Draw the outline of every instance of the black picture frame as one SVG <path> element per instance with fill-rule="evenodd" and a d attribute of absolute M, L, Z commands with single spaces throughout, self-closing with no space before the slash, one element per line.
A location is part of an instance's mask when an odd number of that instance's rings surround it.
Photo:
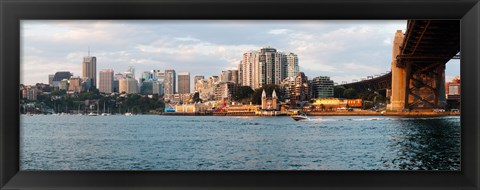
<path fill-rule="evenodd" d="M 480 47 L 480 4 L 478 0 L 425 0 L 411 1 L 389 0 L 314 0 L 310 1 L 276 0 L 232 0 L 228 1 L 212 0 L 150 0 L 132 1 L 86 0 L 82 1 L 74 0 L 0 0 L 0 157 L 0 189 L 104 189 L 108 188 L 123 189 L 308 189 L 451 189 L 474 190 L 480 187 L 479 117 Z M 462 128 L 462 156 L 461 171 L 19 171 L 19 98 L 18 94 L 20 53 L 20 22 L 24 19 L 186 19 L 361 19 L 461 19 L 461 40 L 462 114 L 461 118 Z"/>

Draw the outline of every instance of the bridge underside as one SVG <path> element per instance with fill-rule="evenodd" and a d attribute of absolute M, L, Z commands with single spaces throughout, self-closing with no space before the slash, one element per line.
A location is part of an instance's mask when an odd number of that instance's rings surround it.
<path fill-rule="evenodd" d="M 397 88 L 392 88 L 392 93 L 397 95 L 391 98 L 402 101 L 403 106 L 392 107 L 397 110 L 401 107 L 404 109 L 421 109 L 442 108 L 446 106 L 445 91 L 445 64 L 460 51 L 460 28 L 459 21 L 453 20 L 408 20 L 407 29 L 397 55 L 392 66 L 398 68 L 391 70 L 394 72 L 392 82 L 399 81 L 405 85 L 397 85 Z M 402 79 L 397 77 L 403 77 Z"/>

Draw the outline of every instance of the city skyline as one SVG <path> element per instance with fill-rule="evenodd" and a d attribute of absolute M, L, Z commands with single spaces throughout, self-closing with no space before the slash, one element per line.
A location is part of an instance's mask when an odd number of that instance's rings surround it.
<path fill-rule="evenodd" d="M 115 73 L 124 72 L 130 66 L 136 67 L 138 76 L 143 71 L 173 69 L 179 72 L 190 72 L 192 76 L 200 75 L 207 76 L 219 76 L 222 70 L 237 69 L 243 53 L 270 46 L 281 52 L 292 52 L 298 55 L 300 69 L 311 79 L 318 76 L 329 76 L 337 83 L 355 80 L 384 73 L 390 69 L 393 34 L 398 29 L 405 30 L 406 21 L 21 21 L 22 37 L 21 71 L 30 74 L 21 76 L 21 84 L 48 83 L 48 75 L 58 71 L 71 71 L 76 77 L 82 74 L 82 58 L 88 55 L 87 48 L 91 49 L 90 55 L 97 57 L 97 69 L 113 69 Z M 459 75 L 459 60 L 452 60 L 453 64 L 447 64 L 446 81 Z"/>

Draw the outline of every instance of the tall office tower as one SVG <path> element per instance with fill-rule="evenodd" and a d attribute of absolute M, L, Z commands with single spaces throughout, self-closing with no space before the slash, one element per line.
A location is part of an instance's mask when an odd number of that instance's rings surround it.
<path fill-rule="evenodd" d="M 297 55 L 293 53 L 288 53 L 290 54 L 286 55 L 287 63 L 287 77 L 296 77 L 298 72 L 299 72 L 298 56 Z"/>
<path fill-rule="evenodd" d="M 51 86 L 53 86 L 53 79 L 55 75 L 48 75 L 48 79 L 49 83 L 47 83 Z"/>
<path fill-rule="evenodd" d="M 176 75 L 175 70 L 171 69 L 167 69 L 169 70 L 165 70 L 164 75 L 164 94 L 167 95 L 175 94 L 176 92 Z"/>
<path fill-rule="evenodd" d="M 119 82 L 119 92 L 121 93 L 125 92 L 124 93 L 130 94 L 134 93 L 138 93 L 138 85 L 137 87 L 138 81 L 136 79 L 132 78 L 126 78 L 124 79 L 120 79 Z"/>
<path fill-rule="evenodd" d="M 110 69 L 104 69 L 106 70 L 101 70 L 99 74 L 99 91 L 103 93 L 110 93 L 114 92 L 114 71 Z"/>
<path fill-rule="evenodd" d="M 188 72 L 182 72 L 178 74 L 178 92 L 179 94 L 183 94 L 190 93 L 190 73 Z"/>
<path fill-rule="evenodd" d="M 313 97 L 311 98 L 322 98 L 333 97 L 334 95 L 334 81 L 329 79 L 331 78 L 327 76 L 320 76 L 318 77 L 313 78 L 312 83 L 312 93 Z"/>
<path fill-rule="evenodd" d="M 254 51 L 250 51 L 243 54 L 243 57 L 241 65 L 242 65 L 242 86 L 248 86 L 253 87 L 256 80 L 254 80 L 255 76 L 255 71 L 257 71 L 257 69 L 254 69 L 255 61 L 258 56 L 258 53 Z"/>
<path fill-rule="evenodd" d="M 238 69 L 237 78 L 238 76 L 237 81 L 238 79 L 237 84 L 239 85 L 243 85 L 243 80 L 242 82 L 243 76 L 243 65 L 241 60 L 238 66 Z"/>
<path fill-rule="evenodd" d="M 82 77 L 87 78 L 90 80 L 92 88 L 97 86 L 96 65 L 96 57 L 92 56 L 90 56 L 90 52 L 89 50 L 88 56 L 84 57 L 83 60 L 82 67 L 83 65 L 83 70 Z"/>

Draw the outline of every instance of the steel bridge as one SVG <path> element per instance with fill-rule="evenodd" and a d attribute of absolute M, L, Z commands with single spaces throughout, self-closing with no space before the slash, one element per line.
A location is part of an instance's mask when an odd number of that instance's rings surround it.
<path fill-rule="evenodd" d="M 459 59 L 460 41 L 460 22 L 457 20 L 408 20 L 407 25 L 407 29 L 404 34 L 400 29 L 395 34 L 392 52 L 391 72 L 381 76 L 367 80 L 341 85 L 347 88 L 353 88 L 360 91 L 367 90 L 374 91 L 387 90 L 391 90 L 390 102 L 387 108 L 391 110 L 400 111 L 406 109 L 424 109 L 441 108 L 446 105 L 445 94 L 445 64 L 451 59 Z"/>

